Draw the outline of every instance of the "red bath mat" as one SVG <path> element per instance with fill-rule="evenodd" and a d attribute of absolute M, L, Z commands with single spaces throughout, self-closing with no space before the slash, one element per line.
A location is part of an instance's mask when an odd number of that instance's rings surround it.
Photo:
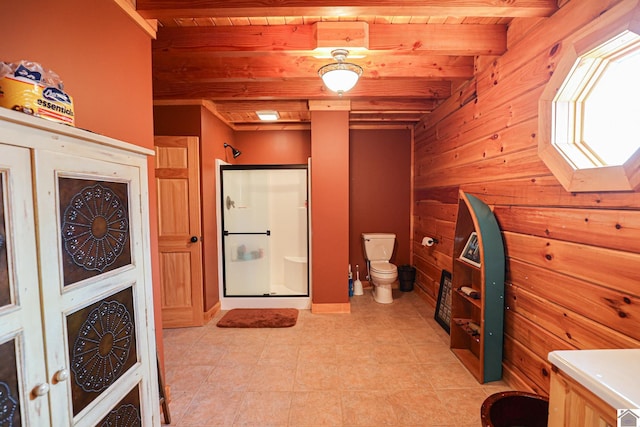
<path fill-rule="evenodd" d="M 297 321 L 298 313 L 298 309 L 291 309 L 285 308 L 283 309 L 232 309 L 223 316 L 217 324 L 218 327 L 235 328 L 274 328 L 291 327 L 295 325 Z"/>

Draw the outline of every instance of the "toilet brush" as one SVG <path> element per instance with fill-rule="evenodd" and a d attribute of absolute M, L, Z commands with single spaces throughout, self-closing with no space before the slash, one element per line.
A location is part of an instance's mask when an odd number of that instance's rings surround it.
<path fill-rule="evenodd" d="M 354 295 L 363 295 L 363 288 L 362 283 L 359 278 L 359 267 L 360 266 L 356 265 L 356 280 L 354 283 Z"/>

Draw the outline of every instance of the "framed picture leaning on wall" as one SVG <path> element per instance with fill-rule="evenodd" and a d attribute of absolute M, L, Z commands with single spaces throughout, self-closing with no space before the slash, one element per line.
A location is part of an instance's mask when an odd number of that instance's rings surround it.
<path fill-rule="evenodd" d="M 477 267 L 481 267 L 480 258 L 480 250 L 479 246 L 477 233 L 475 231 L 471 233 L 463 250 L 459 257 L 462 260 L 468 263 Z"/>
<path fill-rule="evenodd" d="M 448 333 L 450 333 L 451 309 L 451 301 L 452 279 L 451 273 L 443 269 L 442 271 L 435 314 L 435 319 L 443 328 Z"/>

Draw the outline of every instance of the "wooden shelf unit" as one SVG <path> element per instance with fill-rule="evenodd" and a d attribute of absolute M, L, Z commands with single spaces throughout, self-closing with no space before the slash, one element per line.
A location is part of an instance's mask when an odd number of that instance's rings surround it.
<path fill-rule="evenodd" d="M 480 383 L 499 380 L 502 376 L 502 358 L 504 303 L 504 275 L 505 267 L 504 248 L 499 227 L 491 209 L 478 198 L 460 191 L 454 246 L 454 257 L 452 279 L 451 326 L 450 345 L 453 352 Z M 472 232 L 477 232 L 480 257 L 480 268 L 459 258 Z M 469 287 L 479 293 L 480 299 L 473 298 L 460 291 L 460 287 Z M 469 328 L 469 322 L 478 326 Z"/>

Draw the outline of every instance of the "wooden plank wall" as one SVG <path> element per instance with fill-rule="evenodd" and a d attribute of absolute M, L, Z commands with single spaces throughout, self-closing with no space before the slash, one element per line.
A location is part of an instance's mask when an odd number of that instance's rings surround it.
<path fill-rule="evenodd" d="M 493 208 L 503 233 L 507 259 L 504 365 L 504 379 L 514 388 L 548 395 L 550 366 L 547 353 L 559 349 L 640 348 L 640 193 L 570 193 L 565 191 L 537 155 L 538 99 L 562 52 L 578 31 L 619 1 L 594 1 L 569 1 L 552 17 L 536 21 L 515 20 L 509 31 L 509 51 L 502 56 L 478 62 L 477 76 L 417 126 L 415 138 L 415 158 L 413 259 L 417 269 L 416 283 L 435 305 L 442 268 L 451 271 L 458 188 L 474 194 Z M 423 236 L 437 237 L 440 243 L 429 248 L 419 245 Z"/>

